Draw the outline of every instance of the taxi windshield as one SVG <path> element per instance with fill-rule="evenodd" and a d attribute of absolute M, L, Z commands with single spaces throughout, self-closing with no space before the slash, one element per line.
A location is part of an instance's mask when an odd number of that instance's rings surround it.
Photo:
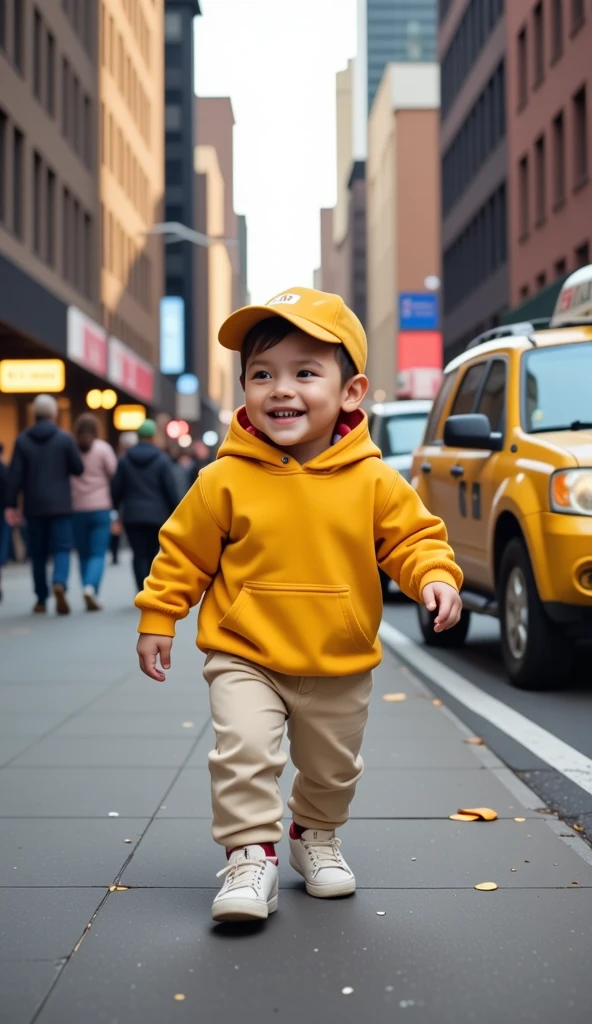
<path fill-rule="evenodd" d="M 523 357 L 524 379 L 522 421 L 524 429 L 529 433 L 548 432 L 556 430 L 592 429 L 592 343 L 575 343 L 531 350 Z"/>

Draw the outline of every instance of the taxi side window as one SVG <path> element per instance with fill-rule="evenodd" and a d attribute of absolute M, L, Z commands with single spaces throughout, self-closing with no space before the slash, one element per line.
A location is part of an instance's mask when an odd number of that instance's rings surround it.
<path fill-rule="evenodd" d="M 458 371 L 450 373 L 445 377 L 439 392 L 435 400 L 429 415 L 426 427 L 423 444 L 431 444 L 442 439 L 443 433 L 443 421 L 441 424 L 442 414 L 445 406 L 457 380 Z"/>
<path fill-rule="evenodd" d="M 493 432 L 503 432 L 504 428 L 505 401 L 507 369 L 505 361 L 500 359 L 496 359 L 491 362 L 483 390 L 477 407 L 476 412 L 488 416 Z"/>
<path fill-rule="evenodd" d="M 487 363 L 482 362 L 470 367 L 463 378 L 457 394 L 450 412 L 450 416 L 469 414 L 473 412 L 477 396 L 480 390 L 482 384 Z"/>

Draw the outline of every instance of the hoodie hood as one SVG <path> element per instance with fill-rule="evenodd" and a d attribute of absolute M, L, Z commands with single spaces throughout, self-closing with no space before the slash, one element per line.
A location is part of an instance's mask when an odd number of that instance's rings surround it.
<path fill-rule="evenodd" d="M 342 414 L 336 426 L 335 435 L 340 437 L 331 446 L 301 468 L 309 472 L 323 472 L 334 471 L 367 458 L 381 458 L 381 453 L 370 437 L 366 415 L 361 409 L 349 414 Z M 289 453 L 289 446 L 285 450 L 277 448 L 262 434 L 254 429 L 250 423 L 245 407 L 241 407 L 234 415 L 227 435 L 218 452 L 217 459 L 232 456 L 251 459 L 285 470 L 282 458 Z"/>
<path fill-rule="evenodd" d="M 27 434 L 29 438 L 39 444 L 44 444 L 54 436 L 58 430 L 57 424 L 50 420 L 41 420 L 28 429 Z"/>
<path fill-rule="evenodd" d="M 162 455 L 158 448 L 151 444 L 141 442 L 128 451 L 127 456 L 136 466 L 147 466 Z"/>

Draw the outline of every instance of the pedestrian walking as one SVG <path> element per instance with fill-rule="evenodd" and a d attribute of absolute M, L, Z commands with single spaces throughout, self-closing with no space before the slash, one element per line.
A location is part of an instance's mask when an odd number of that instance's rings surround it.
<path fill-rule="evenodd" d="M 133 553 L 133 567 L 137 590 L 141 590 L 159 548 L 159 530 L 177 505 L 178 496 L 170 458 L 156 447 L 154 440 L 157 430 L 155 422 L 148 418 L 138 429 L 138 443 L 120 459 L 112 484 L 112 495 L 115 508 L 121 511 L 121 519 Z"/>
<path fill-rule="evenodd" d="M 112 510 L 111 515 L 110 540 L 109 547 L 111 555 L 111 565 L 119 565 L 119 554 L 123 529 L 119 514 L 116 510 Z M 138 443 L 138 434 L 134 431 L 127 431 L 120 434 L 118 445 L 118 457 L 123 455 Z"/>
<path fill-rule="evenodd" d="M 4 511 L 6 507 L 8 476 L 8 468 L 5 463 L 3 458 L 4 452 L 4 445 L 0 442 L 0 603 L 3 596 L 2 583 L 2 570 L 8 558 L 8 553 L 10 542 L 10 527 L 4 517 Z"/>
<path fill-rule="evenodd" d="M 248 306 L 230 316 L 219 331 L 221 345 L 241 353 L 245 406 L 236 413 L 215 463 L 202 470 L 195 485 L 160 532 L 161 549 L 136 603 L 141 612 L 138 647 L 141 670 L 162 683 L 170 666 L 175 623 L 202 599 L 196 644 L 207 655 L 205 671 L 217 744 L 209 756 L 213 806 L 213 838 L 228 851 L 223 884 L 212 905 L 215 921 L 263 919 L 278 906 L 278 863 L 275 845 L 282 837 L 283 808 L 277 780 L 288 758 L 280 745 L 287 719 L 292 760 L 297 770 L 290 799 L 290 864 L 304 878 L 308 894 L 323 898 L 348 895 L 355 891 L 355 877 L 342 854 L 335 830 L 348 820 L 350 804 L 364 767 L 360 752 L 372 686 L 372 671 L 382 658 L 377 634 L 383 609 L 378 566 L 411 598 L 433 611 L 436 632 L 453 627 L 461 615 L 461 576 L 441 520 L 429 514 L 410 485 L 381 459 L 360 407 L 369 386 L 365 371 L 368 343 L 361 323 L 339 296 L 299 287 L 260 306 Z"/>
<path fill-rule="evenodd" d="M 70 612 L 67 593 L 72 542 L 72 507 L 70 478 L 83 474 L 83 462 L 72 437 L 57 427 L 58 406 L 54 397 L 49 395 L 38 395 L 33 402 L 35 424 L 20 434 L 16 441 L 8 475 L 6 519 L 10 527 L 19 525 L 22 518 L 18 508 L 19 495 L 23 495 L 23 512 L 28 528 L 28 544 L 37 601 L 33 610 L 36 614 L 45 613 L 49 589 L 47 578 L 47 565 L 49 558 L 53 557 L 52 585 L 58 614 L 64 615 Z"/>
<path fill-rule="evenodd" d="M 101 610 L 98 594 L 105 566 L 105 559 L 110 537 L 112 501 L 110 483 L 117 469 L 117 458 L 111 445 L 99 438 L 99 424 L 95 416 L 87 412 L 79 417 L 75 425 L 75 438 L 84 466 L 83 475 L 72 479 L 73 524 L 75 545 L 78 551 L 84 598 L 88 612 Z"/>

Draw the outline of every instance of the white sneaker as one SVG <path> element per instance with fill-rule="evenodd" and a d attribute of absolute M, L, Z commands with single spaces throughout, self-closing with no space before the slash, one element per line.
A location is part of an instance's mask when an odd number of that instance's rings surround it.
<path fill-rule="evenodd" d="M 349 895 L 355 892 L 356 885 L 355 876 L 340 853 L 341 840 L 335 837 L 334 831 L 309 829 L 304 831 L 300 839 L 290 839 L 290 864 L 298 873 L 304 877 L 308 894 L 315 897 L 328 898 Z"/>
<path fill-rule="evenodd" d="M 101 610 L 102 607 L 98 600 L 95 589 L 92 585 L 86 585 L 83 590 L 83 594 L 88 612 L 89 611 L 96 611 Z"/>
<path fill-rule="evenodd" d="M 215 921 L 242 921 L 265 919 L 278 908 L 278 866 L 273 860 L 267 857 L 262 847 L 258 845 L 251 845 L 232 851 L 228 865 L 216 875 L 226 879 L 212 905 L 212 916 Z"/>

